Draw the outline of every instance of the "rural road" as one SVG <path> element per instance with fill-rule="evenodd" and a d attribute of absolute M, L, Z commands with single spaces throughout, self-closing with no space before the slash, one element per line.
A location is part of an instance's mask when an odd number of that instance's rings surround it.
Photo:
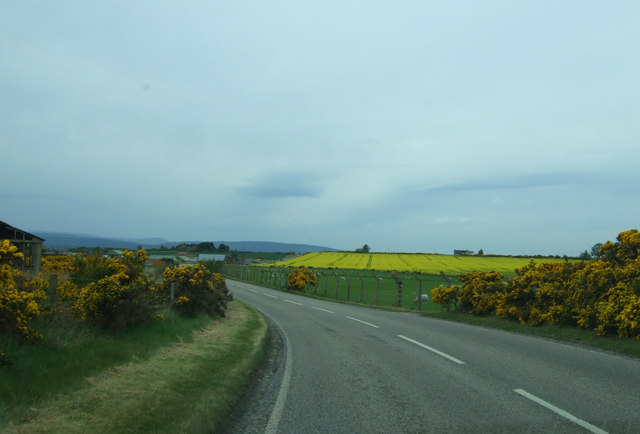
<path fill-rule="evenodd" d="M 390 312 L 318 300 L 227 279 L 227 285 L 236 298 L 254 306 L 270 320 L 282 338 L 279 351 L 273 352 L 268 366 L 244 408 L 244 414 L 227 429 L 234 432 L 330 433 L 497 432 L 557 432 L 640 433 L 640 361 L 575 345 L 423 317 L 410 313 Z"/>

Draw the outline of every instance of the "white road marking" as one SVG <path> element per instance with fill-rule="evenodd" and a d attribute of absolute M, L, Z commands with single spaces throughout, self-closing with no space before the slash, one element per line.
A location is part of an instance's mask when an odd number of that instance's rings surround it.
<path fill-rule="evenodd" d="M 277 299 L 279 297 L 270 294 L 264 293 L 262 293 L 263 295 L 268 297 Z"/>
<path fill-rule="evenodd" d="M 466 363 L 454 357 L 440 351 L 436 349 L 409 338 L 402 335 L 396 335 L 400 338 L 407 341 L 419 346 L 432 352 L 450 360 L 458 364 L 464 364 Z"/>
<path fill-rule="evenodd" d="M 251 292 L 255 293 L 259 293 L 260 292 L 249 288 L 243 288 Z"/>
<path fill-rule="evenodd" d="M 266 434 L 273 434 L 278 432 L 278 428 L 283 412 L 285 403 L 290 385 L 292 369 L 292 348 L 288 336 L 282 327 L 272 318 L 282 335 L 286 348 L 286 358 L 282 381 L 272 412 L 264 432 Z"/>
<path fill-rule="evenodd" d="M 302 306 L 303 304 L 301 303 L 286 299 L 284 299 L 284 301 L 289 303 L 298 305 Z"/>
<path fill-rule="evenodd" d="M 583 427 L 591 432 L 599 434 L 607 434 L 607 432 L 585 421 L 580 419 L 565 411 L 527 392 L 522 389 L 514 389 L 515 392 L 550 410 L 574 423 Z"/>
<path fill-rule="evenodd" d="M 329 313 L 334 314 L 335 312 L 325 309 L 313 306 L 312 305 L 312 309 L 314 309 L 325 312 Z"/>
<path fill-rule="evenodd" d="M 374 328 L 378 328 L 380 327 L 374 324 L 369 323 L 359 319 L 348 316 L 345 317 L 354 321 L 356 321 Z"/>

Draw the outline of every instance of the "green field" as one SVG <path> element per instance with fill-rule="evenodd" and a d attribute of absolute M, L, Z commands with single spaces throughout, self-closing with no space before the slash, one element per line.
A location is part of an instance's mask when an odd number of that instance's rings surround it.
<path fill-rule="evenodd" d="M 329 252 L 319 252 L 317 253 L 309 253 L 289 260 L 276 262 L 269 266 L 294 267 L 302 266 L 325 269 L 332 268 L 358 270 L 371 270 L 409 272 L 416 272 L 426 274 L 438 274 L 442 271 L 449 275 L 456 276 L 474 271 L 494 271 L 502 273 L 506 276 L 515 276 L 515 269 L 527 265 L 532 258 L 522 257 L 500 256 L 459 256 L 435 254 L 379 253 Z M 536 262 L 556 262 L 564 260 L 557 258 L 535 258 Z"/>

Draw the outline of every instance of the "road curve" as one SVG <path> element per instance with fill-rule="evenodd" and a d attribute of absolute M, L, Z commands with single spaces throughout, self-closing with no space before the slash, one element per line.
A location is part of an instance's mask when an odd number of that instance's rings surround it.
<path fill-rule="evenodd" d="M 227 284 L 235 297 L 256 307 L 275 325 L 282 337 L 284 345 L 280 362 L 274 361 L 268 382 L 246 407 L 246 414 L 231 430 L 247 432 L 317 433 L 394 432 L 542 432 L 640 433 L 640 361 L 571 344 L 423 317 L 410 313 L 390 312 L 314 299 L 227 279 Z"/>

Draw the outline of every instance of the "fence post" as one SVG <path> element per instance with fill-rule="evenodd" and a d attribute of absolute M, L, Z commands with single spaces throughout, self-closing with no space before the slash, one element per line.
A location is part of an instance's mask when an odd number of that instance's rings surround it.
<path fill-rule="evenodd" d="M 174 302 L 175 295 L 176 283 L 175 281 L 172 281 L 170 285 L 170 301 L 172 305 Z"/>
<path fill-rule="evenodd" d="M 48 296 L 48 300 L 50 304 L 54 304 L 56 301 L 56 295 L 58 280 L 58 275 L 56 274 L 50 274 L 49 277 Z"/>
<path fill-rule="evenodd" d="M 336 279 L 335 296 L 336 299 L 338 299 L 339 293 L 338 289 L 339 287 L 339 278 L 336 272 L 334 270 L 333 273 Z"/>
<path fill-rule="evenodd" d="M 401 279 L 397 273 L 393 271 L 393 276 L 396 282 L 397 288 L 397 306 L 400 307 L 402 306 L 402 291 L 403 283 Z"/>
<path fill-rule="evenodd" d="M 417 307 L 418 311 L 421 311 L 422 303 L 422 282 L 418 275 L 418 273 L 413 273 L 414 276 L 418 282 L 418 290 L 417 303 Z"/>
<path fill-rule="evenodd" d="M 358 277 L 359 277 L 361 282 L 360 291 L 360 302 L 363 303 L 364 303 L 364 280 L 363 276 L 359 273 L 357 273 Z"/>
<path fill-rule="evenodd" d="M 327 289 L 329 277 L 328 273 L 325 277 L 324 288 L 324 294 L 323 294 L 326 298 L 327 294 Z"/>
<path fill-rule="evenodd" d="M 317 294 L 318 290 L 319 282 L 320 284 L 321 273 L 319 272 L 317 273 L 316 274 L 316 281 L 314 287 L 314 294 Z"/>
<path fill-rule="evenodd" d="M 347 275 L 347 282 L 348 280 L 347 287 L 347 300 L 350 301 L 351 282 L 351 275 L 347 272 L 344 273 Z"/>
<path fill-rule="evenodd" d="M 380 277 L 379 279 L 374 270 L 372 273 L 376 281 L 376 305 L 379 306 L 380 302 Z"/>

